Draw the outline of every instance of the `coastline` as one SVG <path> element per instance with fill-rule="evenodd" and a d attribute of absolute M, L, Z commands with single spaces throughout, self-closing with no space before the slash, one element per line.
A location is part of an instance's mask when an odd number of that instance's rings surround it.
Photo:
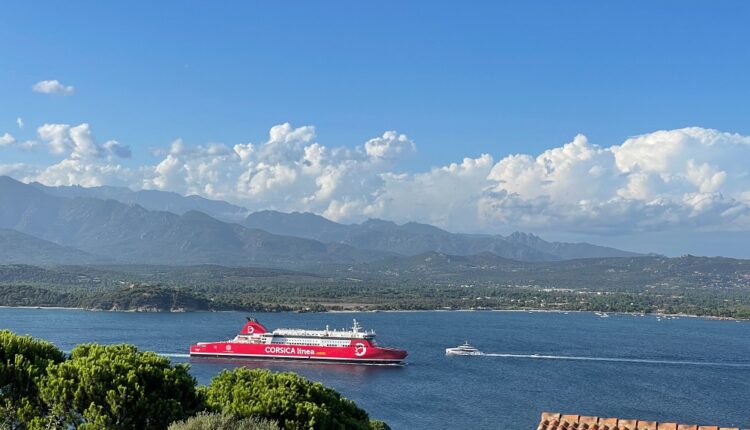
<path fill-rule="evenodd" d="M 296 311 L 292 310 L 274 311 L 251 311 L 229 310 L 156 310 L 152 308 L 140 309 L 100 309 L 76 307 L 50 306 L 14 306 L 0 305 L 0 309 L 55 310 L 71 310 L 93 312 L 149 313 L 217 313 L 242 312 L 281 313 L 321 313 L 344 314 L 385 313 L 415 313 L 438 312 L 497 312 L 520 313 L 556 313 L 560 314 L 579 313 L 617 315 L 636 317 L 651 317 L 668 319 L 687 318 L 697 318 L 707 320 L 725 321 L 748 322 L 750 319 L 741 318 L 679 313 L 672 314 L 668 313 L 613 312 L 609 312 L 582 310 L 521 309 L 435 309 L 401 310 L 396 309 L 380 310 L 376 309 L 370 310 L 354 310 Z"/>

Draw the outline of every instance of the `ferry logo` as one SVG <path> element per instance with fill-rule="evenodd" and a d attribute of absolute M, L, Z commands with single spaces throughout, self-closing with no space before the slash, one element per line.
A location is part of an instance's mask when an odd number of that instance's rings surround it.
<path fill-rule="evenodd" d="M 359 357 L 365 355 L 367 349 L 365 345 L 362 343 L 356 343 L 355 346 L 355 355 Z"/>
<path fill-rule="evenodd" d="M 254 327 L 250 326 L 248 326 L 247 329 L 247 334 L 253 334 L 254 332 Z"/>
<path fill-rule="evenodd" d="M 269 346 L 264 349 L 267 354 L 290 354 L 305 355 L 309 356 L 312 355 L 316 355 L 316 351 L 311 349 L 307 349 L 291 347 L 275 346 Z"/>

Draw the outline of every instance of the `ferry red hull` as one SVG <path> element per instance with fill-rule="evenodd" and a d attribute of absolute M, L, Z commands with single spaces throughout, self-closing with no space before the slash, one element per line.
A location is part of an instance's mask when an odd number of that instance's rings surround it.
<path fill-rule="evenodd" d="M 355 320 L 351 331 L 329 330 L 327 326 L 325 330 L 279 329 L 270 332 L 255 319 L 248 317 L 248 321 L 237 336 L 231 340 L 215 342 L 200 342 L 190 347 L 190 356 L 284 360 L 290 360 L 374 364 L 398 364 L 407 356 L 407 352 L 401 349 L 382 347 L 376 344 L 374 331 L 363 332 Z"/>
<path fill-rule="evenodd" d="M 396 364 L 402 362 L 407 355 L 406 351 L 396 349 L 366 346 L 363 353 L 362 348 L 348 347 L 302 346 L 249 344 L 230 342 L 211 342 L 207 343 L 200 343 L 190 347 L 190 356 L 201 356 L 231 358 L 244 358 L 261 359 L 322 361 L 348 363 L 379 364 Z"/>

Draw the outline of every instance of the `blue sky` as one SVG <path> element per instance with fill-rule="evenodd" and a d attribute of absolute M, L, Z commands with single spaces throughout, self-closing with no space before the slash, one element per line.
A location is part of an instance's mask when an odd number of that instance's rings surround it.
<path fill-rule="evenodd" d="M 210 2 L 81 3 L 77 4 L 8 2 L 0 6 L 0 91 L 4 94 L 0 117 L 7 128 L 20 115 L 28 122 L 91 122 L 103 133 L 136 147 L 160 146 L 179 136 L 191 142 L 260 140 L 272 125 L 283 122 L 316 125 L 320 138 L 331 145 L 353 145 L 384 130 L 397 129 L 420 143 L 420 158 L 411 162 L 422 167 L 443 164 L 468 155 L 534 152 L 564 143 L 579 132 L 604 145 L 618 143 L 628 136 L 657 130 L 697 125 L 747 134 L 750 59 L 749 4 L 742 2 L 650 2 L 614 4 L 610 2 L 476 2 L 469 7 L 461 2 L 342 2 Z M 27 91 L 34 82 L 53 78 L 76 86 L 77 96 L 50 101 Z"/>
<path fill-rule="evenodd" d="M 4 2 L 0 7 L 0 134 L 8 132 L 18 141 L 39 139 L 38 127 L 44 124 L 89 124 L 98 142 L 114 140 L 130 148 L 133 156 L 115 162 L 128 170 L 157 165 L 172 141 L 180 137 L 187 147 L 218 141 L 226 145 L 267 142 L 270 127 L 288 122 L 294 127 L 315 126 L 315 140 L 328 148 L 354 149 L 391 129 L 407 136 L 417 149 L 403 152 L 377 173 L 416 174 L 489 153 L 494 164 L 511 154 L 537 155 L 570 142 L 581 132 L 590 144 L 607 148 L 639 135 L 694 126 L 747 136 L 750 132 L 749 78 L 750 62 L 750 3 L 737 1 L 581 2 L 196 2 L 90 2 L 69 4 L 58 2 Z M 226 198 L 253 208 L 265 205 L 282 209 L 307 209 L 351 221 L 383 213 L 371 208 L 343 213 L 328 200 L 308 208 L 226 192 L 214 194 L 206 182 L 190 186 L 131 178 L 110 176 L 81 184 L 110 183 L 162 188 Z M 52 165 L 67 156 L 17 147 L 1 149 L 0 164 Z M 71 96 L 34 93 L 31 88 L 36 82 L 55 79 L 76 89 Z M 424 216 L 415 210 L 412 218 L 469 231 L 473 221 Z M 482 229 L 496 231 L 535 226 L 506 216 Z M 358 189 L 338 199 L 340 206 L 375 191 Z M 745 185 L 733 180 L 733 171 L 724 169 L 738 201 Z M 37 172 L 5 170 L 21 178 L 46 178 Z M 572 235 L 604 234 L 572 226 L 565 229 Z M 708 166 L 722 172 L 721 160 L 707 160 Z M 714 224 L 690 224 L 679 228 L 716 228 Z M 410 214 L 406 209 L 393 218 L 406 221 Z M 705 186 L 702 191 L 719 192 L 724 188 Z M 23 118 L 24 129 L 17 127 L 16 118 Z M 633 232 L 607 230 L 605 235 Z M 745 224 L 730 226 L 745 232 Z"/>

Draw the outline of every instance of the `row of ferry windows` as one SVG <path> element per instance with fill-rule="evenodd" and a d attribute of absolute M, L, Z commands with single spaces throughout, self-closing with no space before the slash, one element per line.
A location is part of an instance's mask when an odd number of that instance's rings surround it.
<path fill-rule="evenodd" d="M 330 340 L 298 339 L 282 339 L 275 339 L 273 343 L 279 343 L 292 345 L 311 346 L 350 346 L 350 340 Z"/>

